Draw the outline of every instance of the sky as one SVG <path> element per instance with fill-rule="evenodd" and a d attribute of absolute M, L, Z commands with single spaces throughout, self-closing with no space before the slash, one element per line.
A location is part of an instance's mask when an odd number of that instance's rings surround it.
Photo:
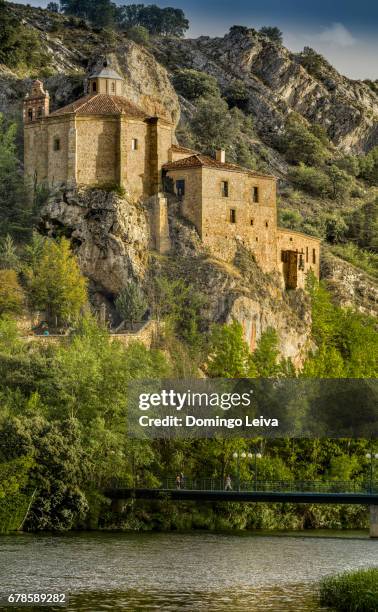
<path fill-rule="evenodd" d="M 223 36 L 232 25 L 242 25 L 258 29 L 265 25 L 279 26 L 284 35 L 284 44 L 293 51 L 300 51 L 305 46 L 310 46 L 323 55 L 342 74 L 355 79 L 378 79 L 378 2 L 373 0 L 134 0 L 134 3 L 157 4 L 162 7 L 171 6 L 183 9 L 191 24 L 187 37 L 196 37 L 201 35 L 216 36 Z M 48 0 L 26 0 L 34 6 L 46 6 Z M 132 2 L 118 2 L 126 5 Z"/>

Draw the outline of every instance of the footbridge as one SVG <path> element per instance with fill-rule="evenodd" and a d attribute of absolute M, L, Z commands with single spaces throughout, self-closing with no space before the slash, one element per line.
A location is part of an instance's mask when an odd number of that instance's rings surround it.
<path fill-rule="evenodd" d="M 226 502 L 273 503 L 348 504 L 361 504 L 370 506 L 370 537 L 378 537 L 378 481 L 372 482 L 318 481 L 254 481 L 231 483 L 227 484 L 219 479 L 208 478 L 196 479 L 184 479 L 179 484 L 175 479 L 169 478 L 164 480 L 157 487 L 133 487 L 119 481 L 114 481 L 104 488 L 104 495 L 115 502 L 119 500 L 136 499 L 164 499 L 168 498 L 179 501 L 216 502 L 222 501 Z"/>

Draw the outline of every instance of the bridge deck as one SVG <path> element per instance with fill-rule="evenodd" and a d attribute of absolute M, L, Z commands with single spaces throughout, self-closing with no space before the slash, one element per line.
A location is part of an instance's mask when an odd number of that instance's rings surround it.
<path fill-rule="evenodd" d="M 209 501 L 247 502 L 290 503 L 348 504 L 357 504 L 378 505 L 378 493 L 360 492 L 322 492 L 278 491 L 236 491 L 192 489 L 150 488 L 108 488 L 104 490 L 105 496 L 114 499 L 127 499 L 131 498 L 144 499 L 161 499 L 167 497 L 174 500 Z"/>

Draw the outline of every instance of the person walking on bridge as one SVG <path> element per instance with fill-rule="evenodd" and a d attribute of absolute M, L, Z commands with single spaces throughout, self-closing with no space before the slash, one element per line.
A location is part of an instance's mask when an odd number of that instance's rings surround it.
<path fill-rule="evenodd" d="M 232 491 L 232 483 L 230 475 L 227 475 L 225 482 L 225 491 Z"/>

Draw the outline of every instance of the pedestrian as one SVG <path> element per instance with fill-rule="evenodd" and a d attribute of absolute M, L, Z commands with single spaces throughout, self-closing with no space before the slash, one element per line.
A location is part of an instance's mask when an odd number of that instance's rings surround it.
<path fill-rule="evenodd" d="M 225 482 L 225 491 L 231 491 L 232 489 L 232 483 L 230 475 L 227 475 Z"/>
<path fill-rule="evenodd" d="M 181 488 L 181 478 L 179 474 L 177 474 L 176 479 L 176 488 L 179 489 Z"/>
<path fill-rule="evenodd" d="M 180 475 L 180 480 L 181 488 L 184 488 L 185 481 L 185 477 L 183 472 L 181 472 Z"/>

